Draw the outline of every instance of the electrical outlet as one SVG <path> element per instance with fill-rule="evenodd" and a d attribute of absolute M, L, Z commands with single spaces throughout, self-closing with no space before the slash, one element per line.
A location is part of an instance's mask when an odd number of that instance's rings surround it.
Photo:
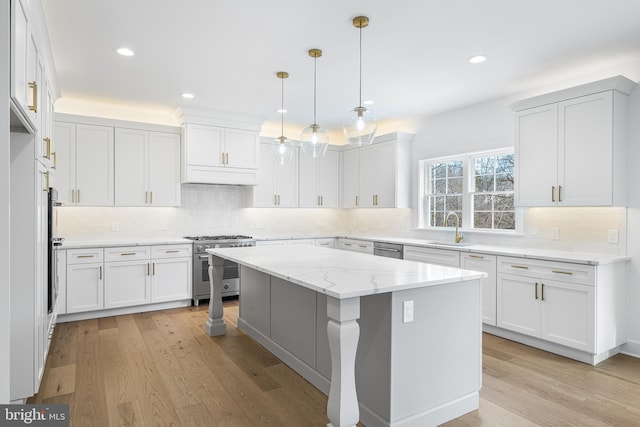
<path fill-rule="evenodd" d="M 609 230 L 608 231 L 608 238 L 607 240 L 609 244 L 618 244 L 619 242 L 619 231 L 616 229 L 611 229 Z"/>
<path fill-rule="evenodd" d="M 559 230 L 557 227 L 553 227 L 550 229 L 551 233 L 551 239 L 555 240 L 559 239 Z"/>
<path fill-rule="evenodd" d="M 414 320 L 414 302 L 415 301 L 412 300 L 408 301 L 404 301 L 403 304 L 403 323 L 407 323 L 415 321 Z"/>
<path fill-rule="evenodd" d="M 112 222 L 112 226 L 111 228 L 112 232 L 118 232 L 119 230 L 119 223 L 117 222 Z"/>

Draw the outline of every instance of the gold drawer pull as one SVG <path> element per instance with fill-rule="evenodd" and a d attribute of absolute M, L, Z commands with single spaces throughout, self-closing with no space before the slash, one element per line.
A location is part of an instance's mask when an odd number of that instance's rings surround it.
<path fill-rule="evenodd" d="M 367 245 L 361 244 L 358 246 L 361 248 L 367 248 Z"/>
<path fill-rule="evenodd" d="M 511 266 L 512 268 L 521 269 L 527 269 L 530 267 L 526 266 L 512 265 Z"/>
<path fill-rule="evenodd" d="M 562 271 L 558 270 L 552 270 L 553 273 L 555 273 L 567 275 L 573 275 L 573 272 Z"/>
<path fill-rule="evenodd" d="M 121 256 L 132 256 L 137 254 L 134 252 L 128 252 L 126 253 L 121 253 Z"/>
<path fill-rule="evenodd" d="M 346 246 L 353 246 L 351 245 L 353 244 L 349 243 L 344 242 L 343 245 Z"/>
<path fill-rule="evenodd" d="M 38 109 L 38 105 L 37 100 L 38 99 L 37 92 L 37 85 L 36 81 L 34 81 L 28 83 L 28 87 L 33 90 L 32 91 L 32 104 L 28 106 L 28 109 L 34 112 L 35 113 L 37 113 Z"/>
<path fill-rule="evenodd" d="M 177 253 L 181 251 L 177 250 L 167 250 L 164 252 L 169 253 Z"/>
<path fill-rule="evenodd" d="M 95 255 L 78 255 L 77 258 L 91 258 L 95 257 Z"/>
<path fill-rule="evenodd" d="M 476 255 L 470 254 L 469 257 L 479 259 L 484 259 L 484 256 L 478 255 Z"/>

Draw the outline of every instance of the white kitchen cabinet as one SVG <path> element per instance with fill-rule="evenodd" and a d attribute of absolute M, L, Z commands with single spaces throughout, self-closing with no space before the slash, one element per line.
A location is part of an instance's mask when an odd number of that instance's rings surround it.
<path fill-rule="evenodd" d="M 333 238 L 321 238 L 319 239 L 315 239 L 315 243 L 314 241 L 315 246 L 319 246 L 323 247 L 334 248 L 335 246 L 335 239 Z"/>
<path fill-rule="evenodd" d="M 403 259 L 444 266 L 459 268 L 460 264 L 460 254 L 458 251 L 435 248 L 424 247 L 404 245 L 403 252 Z"/>
<path fill-rule="evenodd" d="M 300 192 L 300 207 L 309 208 L 323 207 L 328 208 L 336 208 L 340 207 L 339 192 L 340 177 L 339 172 L 339 151 L 332 149 L 328 149 L 325 155 L 320 157 L 315 158 L 305 155 L 300 155 L 300 174 L 299 178 Z"/>
<path fill-rule="evenodd" d="M 104 252 L 102 248 L 87 248 L 85 249 L 68 249 L 66 255 L 66 313 L 73 313 L 96 310 L 101 310 L 104 306 L 104 267 L 103 262 L 104 256 Z"/>
<path fill-rule="evenodd" d="M 410 167 L 409 163 L 411 135 L 398 133 L 377 137 L 372 145 L 344 151 L 343 156 L 342 178 L 343 192 L 343 207 L 396 208 L 409 207 L 409 196 L 410 182 L 409 177 Z"/>
<path fill-rule="evenodd" d="M 522 101 L 511 107 L 515 110 L 516 145 L 515 150 L 515 202 L 517 206 L 625 206 L 626 146 L 625 129 L 627 96 L 636 84 L 623 77 L 617 77 Z"/>
<path fill-rule="evenodd" d="M 188 244 L 186 245 L 172 245 L 152 246 L 151 273 L 151 303 L 184 300 L 192 298 L 192 245 Z"/>
<path fill-rule="evenodd" d="M 221 184 L 255 185 L 256 181 L 256 172 L 258 168 L 259 138 L 256 131 L 198 124 L 187 123 L 184 126 L 184 143 L 183 147 L 184 169 L 183 182 Z"/>
<path fill-rule="evenodd" d="M 144 260 L 139 260 L 112 262 L 106 262 L 104 266 L 104 308 L 111 308 L 146 304 L 150 302 L 151 268 L 149 259 Z"/>
<path fill-rule="evenodd" d="M 143 130 L 115 128 L 115 206 L 180 206 L 180 135 L 160 132 L 151 132 Z"/>
<path fill-rule="evenodd" d="M 462 252 L 460 255 L 460 268 L 468 270 L 479 271 L 487 273 L 488 277 L 482 279 L 483 293 L 483 302 L 482 315 L 483 323 L 496 326 L 496 313 L 497 259 L 495 255 L 491 255 L 478 253 Z"/>
<path fill-rule="evenodd" d="M 56 179 L 60 201 L 69 206 L 112 206 L 114 202 L 114 131 L 112 127 L 70 123 L 59 121 L 55 123 L 54 137 L 56 141 L 56 158 L 57 162 Z"/>
<path fill-rule="evenodd" d="M 257 183 L 253 190 L 254 207 L 298 207 L 298 148 L 294 148 L 295 153 L 291 162 L 281 165 L 274 159 L 274 153 L 278 148 L 277 144 L 269 142 L 262 142 L 260 145 L 260 166 L 258 174 Z"/>
<path fill-rule="evenodd" d="M 39 125 L 38 104 L 38 86 L 40 82 L 38 78 L 38 48 L 27 2 L 23 0 L 11 0 L 11 7 L 11 90 L 11 95 L 22 113 L 31 123 L 36 130 Z"/>
<path fill-rule="evenodd" d="M 56 252 L 57 272 L 58 278 L 58 296 L 56 301 L 57 311 L 57 315 L 66 314 L 67 312 L 66 304 L 67 300 L 66 296 L 67 282 L 66 270 L 67 262 L 67 251 L 62 249 L 57 249 Z"/>
<path fill-rule="evenodd" d="M 360 240 L 356 239 L 338 238 L 336 242 L 336 248 L 339 249 L 365 253 L 373 254 L 373 241 Z"/>

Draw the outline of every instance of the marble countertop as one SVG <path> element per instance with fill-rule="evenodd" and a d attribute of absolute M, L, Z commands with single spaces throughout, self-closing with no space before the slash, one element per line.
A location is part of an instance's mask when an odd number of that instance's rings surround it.
<path fill-rule="evenodd" d="M 384 293 L 483 278 L 487 276 L 485 273 L 382 257 L 375 257 L 365 254 L 320 247 L 306 246 L 257 246 L 253 247 L 207 249 L 208 253 L 230 260 L 315 291 L 340 299 Z"/>
<path fill-rule="evenodd" d="M 178 237 L 174 238 L 162 237 L 157 238 L 126 239 L 116 240 L 65 240 L 59 248 L 62 249 L 78 249 L 94 247 L 140 246 L 166 245 L 173 244 L 192 244 L 194 241 Z"/>

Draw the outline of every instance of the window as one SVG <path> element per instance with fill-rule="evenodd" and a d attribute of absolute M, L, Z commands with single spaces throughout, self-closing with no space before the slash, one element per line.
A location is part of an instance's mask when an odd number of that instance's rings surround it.
<path fill-rule="evenodd" d="M 421 218 L 424 227 L 452 227 L 456 224 L 452 219 L 445 224 L 446 216 L 453 211 L 460 217 L 460 224 L 467 228 L 490 230 L 516 230 L 516 217 L 514 205 L 514 158 L 513 149 L 489 152 L 468 154 L 454 157 L 425 160 L 421 161 L 424 191 Z"/>

